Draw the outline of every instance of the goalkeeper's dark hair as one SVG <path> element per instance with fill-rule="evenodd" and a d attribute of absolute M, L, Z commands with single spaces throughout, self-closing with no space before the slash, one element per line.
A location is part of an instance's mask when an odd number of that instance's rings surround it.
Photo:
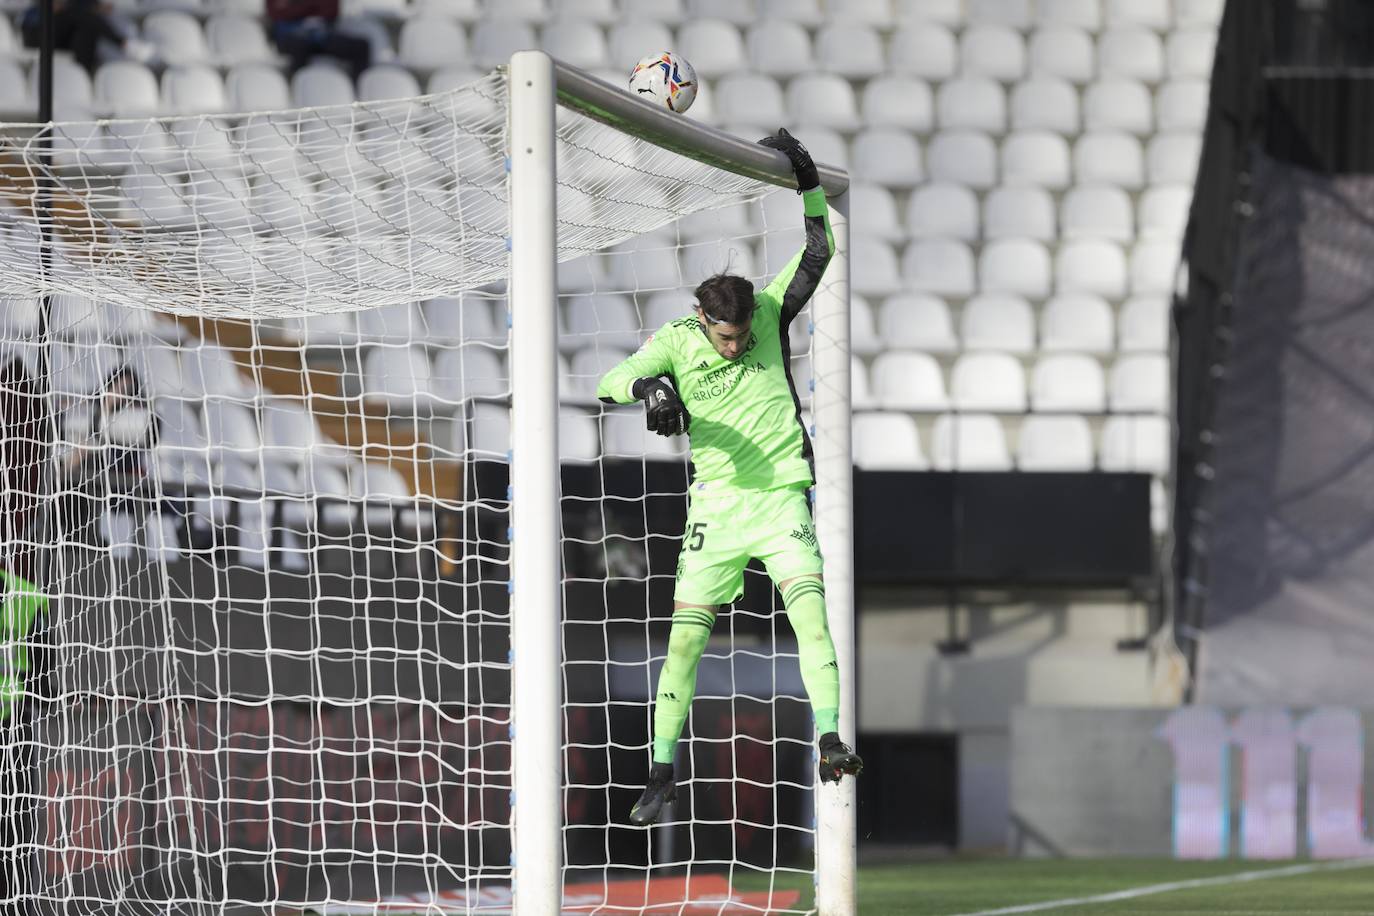
<path fill-rule="evenodd" d="M 708 278 L 695 287 L 694 294 L 709 323 L 743 324 L 751 320 L 756 307 L 753 283 L 743 277 L 721 272 Z"/>

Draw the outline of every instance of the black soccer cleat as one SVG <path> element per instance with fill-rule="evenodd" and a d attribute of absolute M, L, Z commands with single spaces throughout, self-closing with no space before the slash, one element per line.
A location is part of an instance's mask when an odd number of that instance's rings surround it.
<path fill-rule="evenodd" d="M 651 769 L 647 785 L 642 795 L 632 808 L 629 817 L 630 822 L 637 826 L 647 826 L 657 822 L 664 805 L 674 802 L 676 798 L 673 764 L 654 763 Z"/>
<path fill-rule="evenodd" d="M 863 769 L 862 759 L 848 746 L 841 741 L 837 733 L 831 732 L 821 736 L 819 743 L 819 775 L 822 783 L 839 782 L 843 775 L 857 776 Z"/>

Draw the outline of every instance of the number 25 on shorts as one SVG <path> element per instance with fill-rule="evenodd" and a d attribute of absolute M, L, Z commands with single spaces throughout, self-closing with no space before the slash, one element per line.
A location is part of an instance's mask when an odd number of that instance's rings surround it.
<path fill-rule="evenodd" d="M 701 550 L 704 544 L 704 536 L 707 525 L 703 522 L 698 522 L 690 525 L 687 530 L 684 536 L 687 543 L 687 549 L 690 551 L 697 551 Z"/>

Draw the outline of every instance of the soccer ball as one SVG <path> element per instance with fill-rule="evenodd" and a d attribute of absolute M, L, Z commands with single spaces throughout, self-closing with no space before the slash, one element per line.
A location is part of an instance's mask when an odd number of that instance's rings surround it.
<path fill-rule="evenodd" d="M 683 113 L 692 105 L 697 93 L 698 83 L 694 68 L 687 60 L 671 51 L 665 51 L 658 54 L 645 57 L 636 64 L 630 76 L 629 90 L 644 100 L 663 106 L 676 113 Z"/>

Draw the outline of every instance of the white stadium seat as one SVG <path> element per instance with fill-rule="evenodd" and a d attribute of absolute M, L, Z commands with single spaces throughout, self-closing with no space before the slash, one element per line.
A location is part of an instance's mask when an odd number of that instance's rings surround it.
<path fill-rule="evenodd" d="M 1225 4 L 1225 0 L 1176 0 L 1177 25 L 1181 27 L 1216 27 L 1220 21 Z"/>
<path fill-rule="evenodd" d="M 918 411 L 936 411 L 948 409 L 949 401 L 945 389 L 943 373 L 934 358 L 925 353 L 889 350 L 876 357 L 872 366 L 871 379 L 873 395 L 884 409 Z"/>
<path fill-rule="evenodd" d="M 590 404 L 596 403 L 596 389 L 602 376 L 629 356 L 630 351 L 593 343 L 576 351 L 571 357 L 568 387 L 559 392 L 561 399 L 568 402 Z"/>
<path fill-rule="evenodd" d="M 250 394 L 247 380 L 239 370 L 238 365 L 228 351 L 215 344 L 203 343 L 195 349 L 184 352 L 181 361 L 189 391 L 206 393 L 232 399 L 246 400 Z"/>
<path fill-rule="evenodd" d="M 467 41 L 462 26 L 454 20 L 444 16 L 430 14 L 415 16 L 404 23 L 399 31 L 397 58 L 402 65 L 421 71 L 432 71 L 451 64 L 455 60 L 467 56 Z M 516 30 L 529 28 L 521 23 L 501 22 L 495 27 Z M 474 46 L 474 55 L 481 52 Z"/>
<path fill-rule="evenodd" d="M 257 417 L 252 410 L 243 404 L 210 396 L 203 404 L 202 408 L 207 444 L 213 457 L 221 461 L 231 456 L 241 455 L 255 462 L 261 446 Z"/>
<path fill-rule="evenodd" d="M 896 20 L 900 23 L 921 22 L 931 22 L 954 26 L 963 23 L 965 16 L 962 0 L 893 0 L 893 8 Z"/>
<path fill-rule="evenodd" d="M 855 415 L 852 422 L 853 450 L 854 462 L 858 467 L 868 470 L 904 470 L 919 471 L 929 469 L 929 464 L 921 448 L 918 430 L 915 421 L 908 415 L 896 413 L 866 413 Z"/>
<path fill-rule="evenodd" d="M 1084 117 L 1085 129 L 1089 131 L 1121 131 L 1137 135 L 1148 135 L 1154 131 L 1154 117 L 1151 96 L 1145 85 L 1137 81 L 1121 78 L 1107 78 L 1089 85 L 1084 94 Z"/>
<path fill-rule="evenodd" d="M 1031 378 L 1031 409 L 1037 412 L 1072 412 L 1095 413 L 1104 411 L 1106 403 L 1105 381 L 1100 363 L 1094 357 L 1079 353 L 1059 353 L 1042 356 L 1033 368 Z"/>
<path fill-rule="evenodd" d="M 18 110 L 32 107 L 33 99 L 27 93 L 24 71 L 17 62 L 0 58 L 0 110 Z"/>
<path fill-rule="evenodd" d="M 564 406 L 560 408 L 558 433 L 560 459 L 565 462 L 587 462 L 599 460 L 602 452 L 597 421 L 595 416 L 574 407 Z"/>
<path fill-rule="evenodd" d="M 366 342 L 399 345 L 418 339 L 422 323 L 417 309 L 413 304 L 405 303 L 361 310 L 357 314 L 358 332 L 361 339 Z"/>
<path fill-rule="evenodd" d="M 827 18 L 831 21 L 854 21 L 878 28 L 890 28 L 893 24 L 891 0 L 846 0 L 842 3 L 827 2 L 826 6 Z"/>
<path fill-rule="evenodd" d="M 724 77 L 715 84 L 716 114 L 721 121 L 728 124 L 777 125 L 789 123 L 782 91 L 776 80 L 769 76 L 757 73 L 736 73 Z"/>
<path fill-rule="evenodd" d="M 938 119 L 941 129 L 970 129 L 996 134 L 1006 130 L 1006 101 L 1002 87 L 994 80 L 983 78 L 960 78 L 944 82 L 937 91 L 936 102 Z"/>
<path fill-rule="evenodd" d="M 93 97 L 96 108 L 100 111 L 119 118 L 152 116 L 158 113 L 161 106 L 161 100 L 156 78 L 151 70 L 143 64 L 126 60 L 115 60 L 103 64 L 96 73 L 93 82 Z"/>
<path fill-rule="evenodd" d="M 1027 238 L 1043 242 L 1056 241 L 1056 220 L 1053 200 L 1049 192 L 1042 188 L 1027 186 L 1012 186 L 994 189 L 984 198 L 983 217 L 983 236 L 988 239 Z"/>
<path fill-rule="evenodd" d="M 848 168 L 850 163 L 849 148 L 842 134 L 832 128 L 813 125 L 798 128 L 794 133 L 812 154 L 816 162 Z M 760 132 L 760 136 L 771 131 L 766 129 Z"/>
<path fill-rule="evenodd" d="M 1039 0 L 1037 11 L 1039 21 L 1046 25 L 1066 25 L 1095 32 L 1099 30 L 1102 24 L 1101 7 L 1101 0 Z"/>
<path fill-rule="evenodd" d="M 919 293 L 904 293 L 886 299 L 878 310 L 878 330 L 888 348 L 918 350 L 934 353 L 949 353 L 957 351 L 959 347 L 948 305 L 936 296 Z"/>
<path fill-rule="evenodd" d="M 482 10 L 478 0 L 414 0 L 408 12 L 413 15 L 433 14 L 446 16 L 462 23 L 470 24 L 482 17 Z M 579 18 L 592 18 L 596 13 L 598 7 L 604 8 L 611 0 L 560 0 L 560 12 L 566 16 L 575 15 Z M 573 6 L 582 7 L 574 11 Z"/>
<path fill-rule="evenodd" d="M 969 188 L 956 184 L 928 183 L 916 189 L 908 200 L 906 222 L 908 234 L 914 238 L 949 238 L 970 241 L 976 241 L 981 236 L 977 197 Z"/>
<path fill-rule="evenodd" d="M 841 131 L 852 131 L 860 126 L 857 102 L 852 84 L 845 78 L 829 73 L 813 73 L 799 76 L 790 81 L 786 94 L 790 122 L 801 127 L 818 126 Z"/>
<path fill-rule="evenodd" d="M 1027 405 L 1025 373 L 1019 360 L 1010 354 L 987 352 L 966 353 L 960 354 L 951 371 L 950 396 L 954 409 L 964 411 L 1023 412 Z"/>
<path fill-rule="evenodd" d="M 927 171 L 931 180 L 961 184 L 980 190 L 989 188 L 997 183 L 997 151 L 994 142 L 987 134 L 971 131 L 941 131 L 928 144 L 926 158 Z"/>
<path fill-rule="evenodd" d="M 1110 28 L 1098 37 L 1098 56 L 1101 76 L 1105 78 L 1118 77 L 1154 83 L 1162 79 L 1164 72 L 1164 55 L 1163 46 L 1158 35 L 1147 28 L 1136 27 Z"/>
<path fill-rule="evenodd" d="M 686 436 L 663 437 L 648 431 L 643 418 L 643 412 L 624 409 L 611 409 L 601 415 L 603 454 L 608 459 L 622 458 L 680 462 L 686 449 Z"/>
<path fill-rule="evenodd" d="M 1169 361 L 1167 356 L 1156 354 L 1137 354 L 1120 357 L 1112 368 L 1110 382 L 1110 407 L 1113 412 L 1136 412 L 1160 414 L 1168 414 L 1170 407 Z"/>
<path fill-rule="evenodd" d="M 996 24 L 1024 30 L 1031 24 L 1031 0 L 967 0 L 968 20 L 972 22 Z"/>
<path fill-rule="evenodd" d="M 919 143 L 912 133 L 897 128 L 877 127 L 861 131 L 853 141 L 853 166 L 855 174 L 886 187 L 904 189 L 920 183 L 924 179 L 923 157 Z"/>
<path fill-rule="evenodd" d="M 868 300 L 861 296 L 851 295 L 850 306 L 850 348 L 853 353 L 868 356 L 875 355 L 886 348 L 885 341 L 878 335 L 874 311 Z M 803 329 L 810 319 L 800 317 L 793 322 L 793 328 L 797 330 Z"/>
<path fill-rule="evenodd" d="M 958 59 L 958 49 L 952 32 L 942 25 L 926 22 L 901 26 L 891 36 L 889 42 L 889 66 L 894 73 L 925 79 L 942 80 L 952 77 L 956 71 Z"/>
<path fill-rule="evenodd" d="M 205 28 L 208 45 L 216 63 L 221 66 L 231 66 L 253 63 L 274 63 L 278 54 L 269 44 L 266 32 L 261 22 L 248 16 L 232 14 L 218 14 L 207 20 Z"/>
<path fill-rule="evenodd" d="M 902 258 L 902 275 L 908 289 L 954 297 L 965 297 L 972 294 L 976 286 L 973 254 L 966 244 L 955 240 L 932 239 L 914 241 L 908 247 Z"/>
<path fill-rule="evenodd" d="M 677 37 L 677 49 L 693 66 L 700 77 L 711 79 L 730 73 L 749 69 L 749 62 L 745 53 L 744 42 L 737 27 L 728 22 L 717 19 L 700 19 L 692 18 L 682 26 Z"/>
<path fill-rule="evenodd" d="M 1152 184 L 1176 184 L 1191 187 L 1194 181 L 1201 150 L 1201 137 L 1194 132 L 1182 133 L 1158 133 L 1150 141 L 1147 153 L 1147 160 L 1149 179 Z"/>
<path fill-rule="evenodd" d="M 1013 467 L 1002 425 L 998 418 L 989 414 L 965 413 L 956 415 L 945 414 L 936 419 L 931 436 L 931 464 L 937 470 L 953 470 L 978 472 L 1009 471 Z"/>
<path fill-rule="evenodd" d="M 353 82 L 347 74 L 329 65 L 311 64 L 297 71 L 291 78 L 293 103 L 297 107 L 312 107 L 346 105 L 351 104 L 355 101 Z"/>
<path fill-rule="evenodd" d="M 226 76 L 226 98 L 229 109 L 236 112 L 277 111 L 291 107 L 290 89 L 283 74 L 273 66 L 262 64 L 248 64 L 233 67 Z"/>
<path fill-rule="evenodd" d="M 1061 205 L 1061 232 L 1064 239 L 1100 238 L 1125 243 L 1134 240 L 1135 228 L 1130 197 L 1119 188 L 1107 186 L 1077 186 L 1064 195 Z"/>
<path fill-rule="evenodd" d="M 1088 294 L 1064 294 L 1050 298 L 1041 313 L 1039 349 L 1043 352 L 1069 352 L 1105 353 L 1113 351 L 1115 335 L 1112 309 L 1102 297 Z"/>
<path fill-rule="evenodd" d="M 531 25 L 523 21 L 512 19 L 485 19 L 476 23 L 472 29 L 470 47 L 470 59 L 480 69 L 485 70 L 508 62 L 510 55 L 517 51 L 536 47 L 535 35 Z M 454 59 L 451 54 L 447 59 L 433 63 L 434 67 L 451 65 Z M 646 52 L 640 52 L 630 59 L 637 60 Z M 426 46 L 426 57 L 429 50 Z"/>
<path fill-rule="evenodd" d="M 197 19 L 184 11 L 174 10 L 162 10 L 148 14 L 142 22 L 142 38 L 154 45 L 159 59 L 167 65 L 171 66 L 212 62 L 201 26 Z"/>
<path fill-rule="evenodd" d="M 1192 188 L 1186 185 L 1152 186 L 1141 195 L 1138 216 L 1138 235 L 1143 240 L 1181 240 L 1185 230 L 1192 198 Z"/>
<path fill-rule="evenodd" d="M 1119 246 L 1106 240 L 1092 239 L 1066 242 L 1060 245 L 1056 258 L 1056 290 L 1061 293 L 1083 293 L 1101 296 L 1109 300 L 1122 298 L 1126 291 L 1126 259 Z"/>
<path fill-rule="evenodd" d="M 421 317 L 424 327 L 424 339 L 437 343 L 452 342 L 478 342 L 504 346 L 508 335 L 504 301 L 482 298 L 474 293 L 461 298 L 441 297 L 426 301 L 421 306 Z"/>
<path fill-rule="evenodd" d="M 1080 29 L 1066 26 L 1041 28 L 1031 37 L 1028 48 L 1029 68 L 1032 75 L 1062 78 L 1076 84 L 1088 83 L 1096 77 L 1095 47 L 1090 36 Z"/>
<path fill-rule="evenodd" d="M 428 357 L 421 348 L 413 346 L 379 346 L 370 350 L 363 359 L 363 399 L 384 407 L 391 415 L 405 416 L 428 411 L 433 403 L 431 368 Z"/>
<path fill-rule="evenodd" d="M 325 313 L 306 317 L 286 320 L 282 326 L 282 334 L 284 338 L 294 344 L 305 347 L 332 347 L 337 348 L 355 346 L 358 339 L 355 314 L 351 313 Z"/>
<path fill-rule="evenodd" d="M 688 22 L 697 19 L 721 19 L 735 26 L 746 26 L 757 20 L 759 14 L 753 0 L 687 0 L 686 11 Z"/>
<path fill-rule="evenodd" d="M 628 69 L 642 57 L 672 49 L 674 45 L 673 36 L 668 26 L 669 20 L 657 12 L 646 12 L 638 13 L 625 7 L 626 18 L 611 26 L 608 33 L 610 60 L 614 64 L 623 62 L 628 75 Z"/>
<path fill-rule="evenodd" d="M 824 17 L 819 0 L 756 0 L 757 15 L 762 18 L 774 18 L 796 22 L 805 25 L 819 25 Z"/>
<path fill-rule="evenodd" d="M 490 347 L 473 343 L 446 348 L 439 352 L 434 361 L 432 387 L 435 397 L 451 405 L 457 405 L 470 398 L 496 398 L 508 396 L 510 391 L 509 376 L 500 352 Z M 594 379 L 591 384 L 594 391 L 596 383 Z M 568 395 L 565 389 L 559 395 Z"/>
<path fill-rule="evenodd" d="M 895 200 L 891 192 L 879 185 L 855 182 L 850 184 L 850 217 L 855 225 L 862 226 L 865 233 L 891 241 L 905 240 L 906 232 L 899 219 Z"/>
<path fill-rule="evenodd" d="M 1169 472 L 1172 461 L 1172 435 L 1168 418 L 1160 416 L 1114 416 L 1107 419 L 1102 428 L 1101 449 L 1101 468 L 1107 471 L 1144 472 L 1162 476 Z"/>
<path fill-rule="evenodd" d="M 855 233 L 852 239 L 851 283 L 853 291 L 866 296 L 882 296 L 890 294 L 901 288 L 902 282 L 899 274 L 897 257 L 890 244 L 881 239 Z"/>
<path fill-rule="evenodd" d="M 869 81 L 863 90 L 861 108 L 865 125 L 872 127 L 889 127 L 924 133 L 932 129 L 935 123 L 933 95 L 928 85 L 918 78 L 905 76 L 882 76 Z"/>
<path fill-rule="evenodd" d="M 748 28 L 745 39 L 748 58 L 754 69 L 775 77 L 786 78 L 813 71 L 817 65 L 813 55 L 811 39 L 806 30 L 797 22 L 784 19 L 775 19 L 755 23 Z"/>
<path fill-rule="evenodd" d="M 1184 79 L 1169 82 L 1160 87 L 1157 100 L 1157 118 L 1159 131 L 1190 131 L 1201 132 L 1205 125 L 1209 102 L 1210 84 L 1207 79 Z"/>
<path fill-rule="evenodd" d="M 1026 70 L 1026 49 L 1019 33 L 1010 28 L 999 26 L 979 26 L 975 25 L 965 30 L 960 39 L 960 68 L 962 73 L 974 77 L 985 77 L 1011 83 L 1022 78 Z"/>
<path fill-rule="evenodd" d="M 420 87 L 415 75 L 409 69 L 389 64 L 370 67 L 358 76 L 357 93 L 359 101 L 364 102 L 412 98 L 421 94 Z"/>
<path fill-rule="evenodd" d="M 965 351 L 990 350 L 1011 353 L 1028 353 L 1035 349 L 1034 315 L 1028 301 L 1016 295 L 992 293 L 984 293 L 969 300 L 961 311 L 960 334 Z"/>
<path fill-rule="evenodd" d="M 1027 131 L 1012 134 L 1004 140 L 1001 152 L 1003 182 L 1008 185 L 1031 185 L 1059 191 L 1068 186 L 1071 180 L 1071 156 L 1067 141 L 1059 135 L 1044 131 Z"/>
<path fill-rule="evenodd" d="M 164 72 L 162 78 L 163 109 L 168 113 L 179 114 L 217 113 L 228 109 L 228 101 L 225 86 L 218 70 L 206 65 L 168 67 Z"/>
<path fill-rule="evenodd" d="M 510 421 L 510 410 L 503 405 L 488 403 L 477 403 L 472 406 L 466 440 L 455 440 L 455 452 L 460 448 L 471 453 L 465 456 L 468 460 L 508 461 L 511 448 Z M 615 412 L 620 417 L 630 416 L 641 421 L 639 425 L 641 429 L 645 426 L 641 418 L 633 417 L 627 413 Z"/>
<path fill-rule="evenodd" d="M 1073 154 L 1076 183 L 1084 185 L 1105 184 L 1118 186 L 1127 190 L 1137 190 L 1142 186 L 1144 179 L 1143 155 L 1139 141 L 1130 135 L 1117 132 L 1087 133 L 1078 139 L 1074 146 Z"/>
<path fill-rule="evenodd" d="M 628 351 L 636 349 L 640 343 L 640 322 L 630 297 L 618 294 L 594 294 L 596 295 L 570 297 L 561 311 L 566 320 L 564 337 L 560 349 L 573 352 L 594 342 L 599 346 L 620 348 Z"/>
<path fill-rule="evenodd" d="M 584 69 L 594 70 L 608 66 L 611 62 L 607 43 L 603 30 L 597 23 L 581 17 L 571 19 L 565 15 L 543 26 L 540 32 L 540 47 L 559 60 Z M 696 57 L 688 57 L 695 63 Z"/>
<path fill-rule="evenodd" d="M 91 77 L 84 68 L 65 55 L 57 55 L 53 61 L 53 90 L 55 117 L 65 120 L 89 117 L 93 106 L 93 91 Z M 38 67 L 31 68 L 28 99 L 32 100 L 37 98 Z"/>
<path fill-rule="evenodd" d="M 820 28 L 817 33 L 815 51 L 820 66 L 828 72 L 852 79 L 865 79 L 880 75 L 887 70 L 882 39 L 874 28 L 860 21 L 850 20 L 847 15 L 843 20 L 830 23 Z"/>
<path fill-rule="evenodd" d="M 1169 349 L 1170 329 L 1170 308 L 1168 296 L 1159 295 L 1134 296 L 1122 305 L 1119 323 L 1119 349 L 1123 352 L 1165 352 Z"/>
<path fill-rule="evenodd" d="M 864 410 L 876 408 L 878 404 L 871 390 L 867 368 L 857 355 L 851 354 L 850 360 L 851 388 L 851 405 L 854 410 Z"/>
<path fill-rule="evenodd" d="M 1211 75 L 1216 43 L 1216 30 L 1211 28 L 1178 29 L 1169 35 L 1166 46 L 1166 59 L 1169 76 L 1173 79 L 1199 78 L 1206 79 Z"/>
<path fill-rule="evenodd" d="M 1105 0 L 1107 25 L 1141 25 L 1159 31 L 1167 30 L 1171 23 L 1171 0 Z"/>
<path fill-rule="evenodd" d="M 1003 239 L 989 242 L 983 246 L 979 261 L 979 287 L 982 291 L 1009 293 L 1036 299 L 1043 299 L 1050 294 L 1052 273 L 1050 256 L 1044 245 L 1030 239 Z"/>
<path fill-rule="evenodd" d="M 1040 77 L 1021 82 L 1013 88 L 1011 98 L 1011 125 L 1014 130 L 1041 129 L 1068 135 L 1076 134 L 1079 130 L 1080 120 L 1077 92 L 1072 85 L 1063 79 L 1047 77 Z"/>
<path fill-rule="evenodd" d="M 683 0 L 620 0 L 621 19 L 631 19 L 644 21 L 661 22 L 670 26 L 676 26 L 686 19 L 686 9 Z M 638 56 L 631 56 L 630 60 L 637 60 Z M 671 48 L 670 44 L 658 50 Z M 647 51 L 643 53 L 653 53 L 653 51 Z M 499 6 L 499 3 L 490 5 Z"/>
<path fill-rule="evenodd" d="M 1033 472 L 1084 472 L 1093 470 L 1095 461 L 1091 429 L 1086 419 L 1080 416 L 1031 415 L 1022 423 L 1017 443 L 1017 466 L 1019 470 Z"/>
<path fill-rule="evenodd" d="M 1180 258 L 1180 242 L 1177 238 L 1151 241 L 1143 241 L 1137 244 L 1131 254 L 1130 263 L 1131 294 L 1169 294 L 1174 290 Z"/>

